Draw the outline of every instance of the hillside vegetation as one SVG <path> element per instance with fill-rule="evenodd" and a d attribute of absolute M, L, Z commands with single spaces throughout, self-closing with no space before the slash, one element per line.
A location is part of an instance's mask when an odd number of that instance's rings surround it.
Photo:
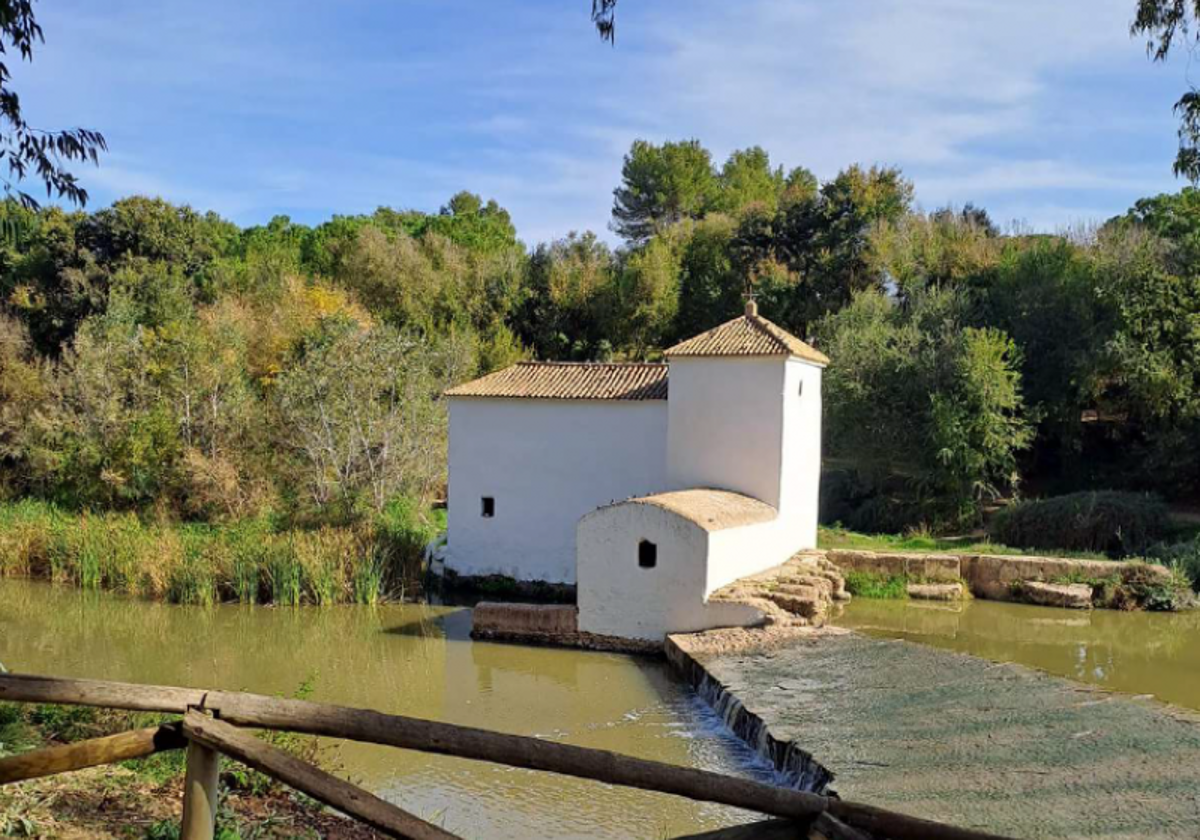
<path fill-rule="evenodd" d="M 430 527 L 429 502 L 444 492 L 446 429 L 444 387 L 521 359 L 658 359 L 664 347 L 739 314 L 746 290 L 755 291 L 762 314 L 827 352 L 825 520 L 872 532 L 975 524 L 988 500 L 1035 486 L 1042 495 L 1096 488 L 1147 491 L 1172 499 L 1194 499 L 1200 476 L 1200 191 L 1152 197 L 1096 227 L 1055 236 L 999 229 L 979 207 L 920 211 L 910 184 L 897 169 L 851 167 L 823 183 L 802 167 L 785 172 L 758 147 L 737 152 L 718 165 L 696 140 L 659 145 L 638 141 L 631 149 L 614 196 L 613 228 L 624 240 L 616 249 L 586 231 L 532 246 L 519 241 L 506 210 L 464 191 L 435 213 L 385 208 L 308 227 L 282 217 L 252 228 L 154 198 L 132 197 L 91 213 L 0 208 L 0 500 L 40 499 L 60 515 L 127 513 L 149 528 L 258 521 L 274 535 L 370 525 L 401 499 L 415 529 Z"/>

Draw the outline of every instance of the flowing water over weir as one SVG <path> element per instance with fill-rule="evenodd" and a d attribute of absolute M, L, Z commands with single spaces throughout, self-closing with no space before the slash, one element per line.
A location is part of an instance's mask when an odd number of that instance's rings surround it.
<path fill-rule="evenodd" d="M 742 701 L 687 654 L 670 644 L 667 655 L 673 665 L 695 689 L 700 698 L 707 704 L 729 729 L 775 770 L 779 783 L 797 789 L 814 793 L 833 794 L 829 787 L 835 775 L 790 739 L 782 741 L 775 738 L 762 718 L 746 709 Z"/>

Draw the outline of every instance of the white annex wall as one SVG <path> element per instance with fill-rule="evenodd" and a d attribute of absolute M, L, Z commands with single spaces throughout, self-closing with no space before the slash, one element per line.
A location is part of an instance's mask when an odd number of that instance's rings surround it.
<path fill-rule="evenodd" d="M 605 507 L 581 519 L 577 531 L 579 629 L 584 632 L 627 638 L 661 640 L 669 633 L 698 631 L 715 627 L 757 623 L 763 616 L 751 607 L 732 604 L 706 604 L 707 564 L 711 534 L 685 517 L 655 505 L 631 503 Z M 654 568 L 641 568 L 638 562 L 638 544 L 645 539 L 657 545 L 657 561 Z M 748 530 L 739 527 L 723 533 Z"/>
<path fill-rule="evenodd" d="M 449 496 L 446 567 L 463 575 L 501 574 L 520 579 L 574 584 L 576 563 L 575 538 L 578 519 L 598 507 L 633 496 L 660 492 L 665 484 L 667 401 L 532 400 L 456 397 L 450 399 Z M 481 517 L 481 498 L 495 498 L 495 517 Z"/>
<path fill-rule="evenodd" d="M 722 357 L 674 357 L 669 360 L 669 418 L 667 478 L 671 490 L 695 487 L 729 489 L 779 507 L 784 413 L 782 409 L 786 365 L 783 357 L 752 358 Z"/>

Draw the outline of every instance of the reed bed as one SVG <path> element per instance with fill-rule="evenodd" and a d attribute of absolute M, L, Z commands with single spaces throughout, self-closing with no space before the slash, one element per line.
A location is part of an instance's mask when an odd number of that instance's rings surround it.
<path fill-rule="evenodd" d="M 222 602 L 329 605 L 343 603 L 375 604 L 417 589 L 423 572 L 423 548 L 437 534 L 437 523 L 414 514 L 414 505 L 397 506 L 376 520 L 352 525 L 281 529 L 264 520 L 250 520 L 224 525 L 149 522 L 131 513 L 77 513 L 34 500 L 0 504 L 0 575 L 39 578 L 92 590 L 106 590 L 182 604 L 209 605 Z"/>

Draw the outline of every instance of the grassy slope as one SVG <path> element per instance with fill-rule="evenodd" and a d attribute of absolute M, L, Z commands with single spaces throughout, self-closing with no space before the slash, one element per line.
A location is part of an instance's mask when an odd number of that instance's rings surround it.
<path fill-rule="evenodd" d="M 1106 560 L 1110 559 L 1099 553 L 1031 551 L 975 540 L 970 537 L 939 537 L 923 534 L 897 535 L 891 534 L 864 534 L 837 527 L 820 527 L 818 535 L 819 547 L 827 549 L 839 548 L 878 551 L 928 553 L 960 553 L 1028 556 L 1058 556 L 1082 559 Z"/>

